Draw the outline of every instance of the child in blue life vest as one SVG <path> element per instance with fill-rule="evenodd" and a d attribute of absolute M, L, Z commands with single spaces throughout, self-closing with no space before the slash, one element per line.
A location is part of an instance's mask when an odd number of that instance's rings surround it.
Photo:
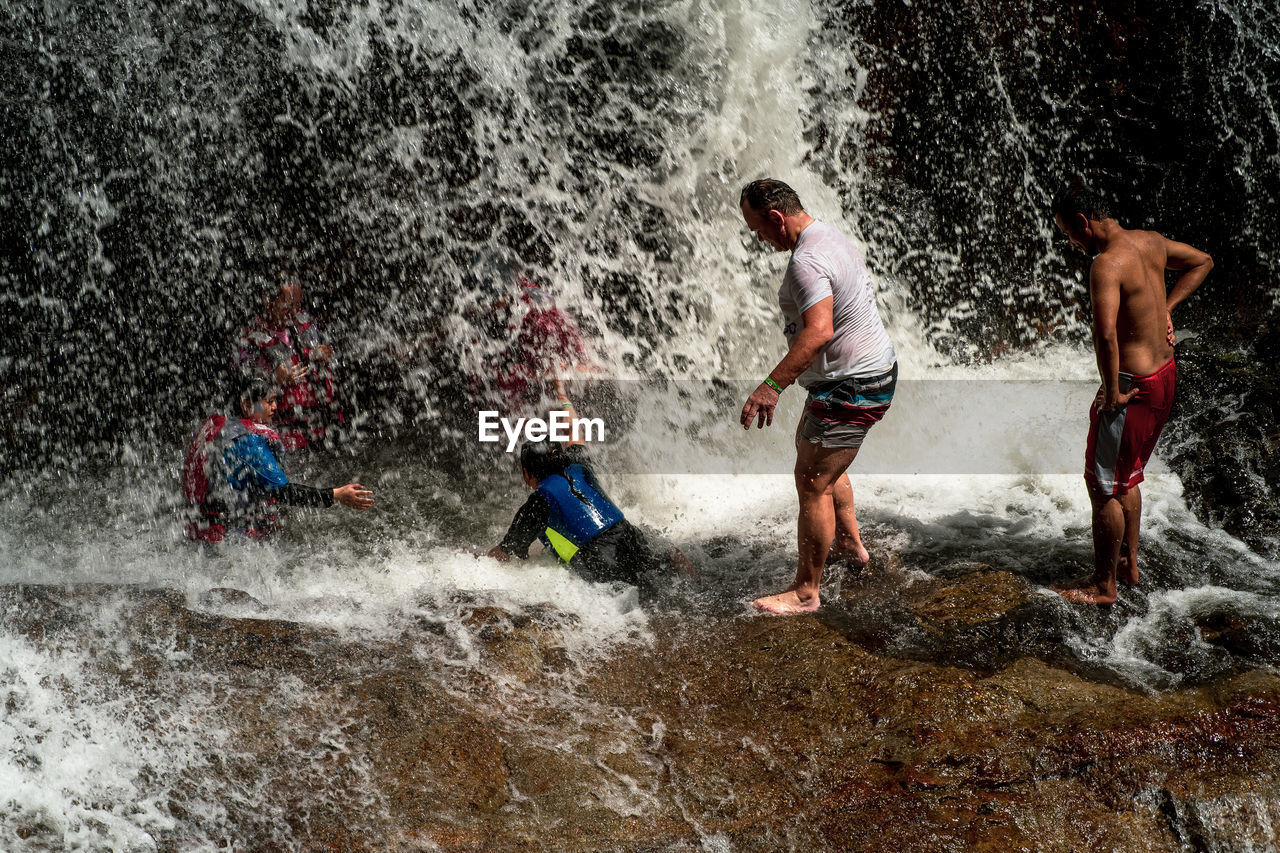
<path fill-rule="evenodd" d="M 560 444 L 545 441 L 526 441 L 519 454 L 524 481 L 533 491 L 515 517 L 501 543 L 490 550 L 487 555 L 504 563 L 514 557 L 527 558 L 530 545 L 539 538 L 577 573 L 589 581 L 622 581 L 635 584 L 643 574 L 668 564 L 687 574 L 693 574 L 692 565 L 678 549 L 672 548 L 664 561 L 652 552 L 644 534 L 630 523 L 605 493 L 596 476 L 584 442 L 576 441 Z M 573 421 L 578 418 L 559 381 L 555 382 L 561 405 Z"/>
<path fill-rule="evenodd" d="M 268 380 L 251 377 L 241 381 L 232 398 L 232 416 L 216 414 L 206 420 L 188 445 L 183 470 L 183 493 L 190 506 L 192 516 L 186 527 L 186 536 L 194 541 L 212 543 L 221 541 L 232 531 L 256 540 L 269 536 L 276 526 L 276 505 L 328 507 L 336 502 L 361 511 L 373 504 L 372 492 L 357 483 L 322 489 L 291 482 L 282 467 L 283 441 L 271 426 L 277 407 L 277 390 Z"/>

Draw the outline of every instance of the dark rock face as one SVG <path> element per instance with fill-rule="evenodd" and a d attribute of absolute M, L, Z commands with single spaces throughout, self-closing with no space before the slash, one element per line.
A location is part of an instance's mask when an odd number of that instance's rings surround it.
<path fill-rule="evenodd" d="M 963 1 L 934 16 L 911 4 L 833 4 L 814 37 L 815 47 L 847 54 L 852 61 L 844 78 L 818 77 L 809 127 L 815 145 L 811 159 L 829 180 L 844 189 L 850 215 L 861 221 L 882 265 L 907 282 L 939 344 L 961 356 L 982 359 L 1048 337 L 1074 337 L 1088 331 L 1078 323 L 1087 293 L 1078 276 L 1083 264 L 1054 229 L 1049 207 L 1054 194 L 1073 176 L 1086 175 L 1115 201 L 1117 219 L 1131 227 L 1150 227 L 1209 250 L 1220 263 L 1206 292 L 1183 309 L 1179 323 L 1221 331 L 1242 322 L 1255 331 L 1267 327 L 1275 281 L 1272 246 L 1257 237 L 1277 230 L 1277 207 L 1269 201 L 1277 164 L 1264 152 L 1275 139 L 1273 100 L 1267 81 L 1279 77 L 1276 16 L 1260 3 L 1123 0 L 1068 5 L 1040 0 L 1012 5 Z M 835 124 L 852 102 L 869 112 L 862 138 Z"/>
<path fill-rule="evenodd" d="M 1166 440 L 1173 446 L 1172 460 L 1185 485 L 1191 507 L 1206 521 L 1223 527 L 1258 552 L 1273 557 L 1280 555 L 1280 503 L 1276 499 L 1280 484 L 1280 385 L 1274 367 L 1280 357 L 1280 336 L 1267 329 L 1252 345 L 1239 344 L 1234 350 L 1222 351 L 1219 342 L 1196 339 L 1178 350 L 1179 395 Z"/>
<path fill-rule="evenodd" d="M 990 673 L 870 654 L 819 618 L 664 620 L 653 625 L 653 643 L 623 647 L 584 670 L 566 664 L 543 612 L 516 614 L 480 606 L 466 618 L 485 666 L 453 670 L 420 656 L 437 632 L 412 626 L 390 643 L 298 624 L 222 616 L 189 608 L 180 596 L 163 591 L 28 587 L 3 589 L 4 626 L 43 648 L 107 646 L 90 675 L 100 700 L 145 704 L 150 726 L 162 732 L 195 695 L 203 717 L 184 721 L 220 734 L 194 766 L 151 766 L 135 783 L 140 797 L 158 797 L 173 825 L 153 836 L 160 850 L 187 850 L 202 837 L 234 838 L 237 849 L 380 850 L 690 850 L 709 838 L 742 850 L 1161 850 L 1230 844 L 1272 848 L 1280 809 L 1280 677 L 1262 670 L 1244 671 L 1202 688 L 1149 695 L 1088 681 L 1028 657 Z M 968 587 L 960 581 L 940 582 L 910 605 L 922 620 L 949 628 L 990 622 L 1018 606 L 1018 592 L 984 600 L 982 588 L 1009 584 L 994 571 Z M 110 637 L 96 638 L 91 613 L 106 604 L 114 614 Z M 33 845 L 56 829 L 34 823 L 21 828 Z"/>

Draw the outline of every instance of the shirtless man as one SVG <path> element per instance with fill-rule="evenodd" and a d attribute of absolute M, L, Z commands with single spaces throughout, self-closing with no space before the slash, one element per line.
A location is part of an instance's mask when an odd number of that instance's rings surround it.
<path fill-rule="evenodd" d="M 1172 405 L 1176 377 L 1171 311 L 1195 291 L 1214 265 L 1209 254 L 1151 231 L 1124 229 L 1110 214 L 1107 205 L 1085 187 L 1075 185 L 1058 196 L 1053 208 L 1056 225 L 1075 247 L 1094 256 L 1090 271 L 1093 340 L 1102 385 L 1090 411 L 1090 431 L 1087 441 L 1085 478 L 1092 505 L 1092 525 L 1095 560 L 1092 578 L 1053 588 L 1068 601 L 1109 605 L 1117 600 L 1117 581 L 1133 586 L 1138 580 L 1138 546 L 1143 470 L 1160 435 Z M 1166 294 L 1165 270 L 1181 271 L 1171 292 Z"/>
<path fill-rule="evenodd" d="M 858 250 L 831 226 L 809 216 L 793 189 L 781 181 L 766 179 L 750 183 L 741 192 L 740 207 L 746 224 L 761 242 L 792 254 L 778 297 L 789 351 L 748 398 L 739 417 L 744 428 L 770 426 L 782 390 L 797 382 L 808 391 L 805 410 L 795 436 L 797 455 L 794 472 L 799 501 L 797 570 L 794 582 L 782 592 L 753 601 L 759 610 L 776 614 L 810 613 L 820 607 L 819 586 L 824 566 L 829 556 L 863 566 L 870 560 L 858 530 L 848 470 L 870 428 L 885 415 L 894 394 L 898 370 L 896 355 L 877 310 L 872 279 Z"/>

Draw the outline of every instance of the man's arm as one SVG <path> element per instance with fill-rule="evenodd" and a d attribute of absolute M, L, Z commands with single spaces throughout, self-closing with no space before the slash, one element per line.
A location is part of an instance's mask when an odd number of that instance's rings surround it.
<path fill-rule="evenodd" d="M 809 367 L 833 336 L 833 297 L 827 297 L 807 309 L 802 315 L 802 328 L 785 356 L 769 374 L 769 378 L 783 389 L 794 383 L 799 376 Z M 748 430 L 753 420 L 757 420 L 757 426 L 761 428 L 772 423 L 773 413 L 779 398 L 779 392 L 763 381 L 746 401 L 741 414 L 741 424 Z"/>
<path fill-rule="evenodd" d="M 1165 239 L 1166 258 L 1166 269 L 1183 270 L 1166 298 L 1166 308 L 1169 313 L 1197 289 L 1214 266 L 1212 258 L 1206 253 L 1187 244 Z"/>
<path fill-rule="evenodd" d="M 274 497 L 281 503 L 292 506 L 305 507 L 326 508 L 334 504 L 333 489 L 323 489 L 291 482 L 277 488 L 264 491 Z"/>
<path fill-rule="evenodd" d="M 553 381 L 558 403 L 558 410 L 566 411 L 571 423 L 579 418 L 574 405 L 568 396 L 562 380 L 557 376 Z M 581 445 L 585 446 L 585 441 L 579 438 L 574 438 L 571 432 L 569 441 L 565 442 L 565 448 Z"/>
<path fill-rule="evenodd" d="M 1125 403 L 1134 395 L 1135 390 L 1121 395 L 1119 388 L 1119 369 L 1120 355 L 1117 328 L 1117 321 L 1121 298 L 1119 269 L 1115 262 L 1107 258 L 1098 257 L 1090 268 L 1090 291 L 1093 317 L 1092 330 L 1097 363 L 1103 387 L 1102 398 L 1099 402 L 1099 409 L 1108 410 Z"/>
<path fill-rule="evenodd" d="M 319 488 L 291 482 L 270 493 L 281 502 L 292 506 L 315 507 L 331 507 L 335 502 L 351 508 L 361 510 L 368 509 L 373 503 L 372 491 L 357 483 L 350 483 L 340 487 L 330 488 Z"/>

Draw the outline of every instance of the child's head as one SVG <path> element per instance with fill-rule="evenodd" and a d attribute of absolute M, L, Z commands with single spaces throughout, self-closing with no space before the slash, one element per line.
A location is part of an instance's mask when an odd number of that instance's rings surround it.
<path fill-rule="evenodd" d="M 520 453 L 520 464 L 526 480 L 532 487 L 547 477 L 562 472 L 565 466 L 565 461 L 561 445 L 545 441 L 527 441 L 522 445 Z"/>
<path fill-rule="evenodd" d="M 273 419 L 277 402 L 277 388 L 268 380 L 257 376 L 240 379 L 236 384 L 233 401 L 233 411 L 238 412 L 241 417 L 250 419 L 262 424 L 269 424 Z"/>

